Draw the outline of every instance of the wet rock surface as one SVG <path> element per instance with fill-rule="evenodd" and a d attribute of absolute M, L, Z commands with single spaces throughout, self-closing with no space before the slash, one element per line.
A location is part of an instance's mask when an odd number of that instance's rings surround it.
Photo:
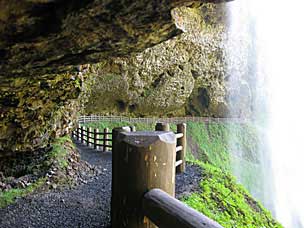
<path fill-rule="evenodd" d="M 171 8 L 182 6 L 195 6 L 207 1 L 195 0 L 173 0 L 163 3 L 158 1 L 142 0 L 131 1 L 117 0 L 100 1 L 96 0 L 75 1 L 45 0 L 41 1 L 31 0 L 14 0 L 8 1 L 0 0 L 0 75 L 11 77 L 27 74 L 28 75 L 43 74 L 56 71 L 65 71 L 78 64 L 97 62 L 110 56 L 125 55 L 139 51 L 168 39 L 179 33 L 171 18 Z M 220 2 L 217 0 L 208 0 L 212 2 Z"/>
<path fill-rule="evenodd" d="M 91 96 L 85 110 L 88 114 L 95 113 L 122 115 L 120 114 L 139 116 L 189 116 L 238 117 L 246 117 L 251 115 L 252 94 L 255 89 L 254 84 L 250 83 L 248 63 L 250 59 L 247 52 L 248 48 L 252 45 L 245 32 L 232 36 L 229 28 L 226 24 L 229 17 L 229 8 L 224 4 L 204 4 L 199 8 L 182 7 L 172 10 L 172 16 L 177 27 L 183 30 L 182 34 L 138 53 L 125 57 L 112 58 L 92 66 L 95 70 Z M 229 49 L 238 50 L 237 55 Z M 240 44 L 239 39 L 247 41 Z M 233 77 L 234 83 L 230 82 Z"/>
<path fill-rule="evenodd" d="M 0 210 L 0 228 L 27 227 L 52 227 L 56 228 L 63 227 L 101 227 L 106 228 L 110 227 L 110 210 L 112 167 L 112 160 L 111 153 L 103 153 L 78 145 L 82 160 L 87 162 L 98 171 L 92 176 L 88 175 L 86 179 L 79 185 L 71 189 L 53 190 L 47 193 L 42 193 L 17 200 L 16 203 Z M 186 195 L 193 191 L 197 190 L 201 175 L 201 171 L 199 167 L 189 165 L 186 169 L 186 173 L 177 175 L 176 180 L 176 190 L 178 198 Z"/>
<path fill-rule="evenodd" d="M 68 133 L 76 122 L 77 115 L 87 100 L 86 91 L 95 92 L 86 108 L 87 113 L 118 114 L 128 114 L 136 116 L 183 116 L 187 115 L 206 116 L 222 116 L 227 109 L 227 94 L 224 80 L 226 59 L 223 53 L 221 35 L 225 14 L 221 10 L 225 4 L 206 4 L 206 2 L 222 2 L 218 0 L 172 0 L 163 4 L 157 1 L 139 0 L 134 1 L 112 0 L 103 1 L 91 0 L 82 1 L 14 0 L 10 1 L 0 0 L 0 157 L 8 155 L 12 152 L 23 152 L 36 150 L 45 146 L 53 139 Z M 246 100 L 250 99 L 250 90 L 245 81 L 241 87 L 233 92 L 236 94 L 241 91 L 249 96 L 242 96 Z M 246 112 L 246 108 L 235 104 L 237 116 L 240 109 Z M 94 87 L 88 78 L 94 78 Z M 236 68 L 233 72 L 244 72 Z M 235 103 L 246 103 L 241 100 Z"/>

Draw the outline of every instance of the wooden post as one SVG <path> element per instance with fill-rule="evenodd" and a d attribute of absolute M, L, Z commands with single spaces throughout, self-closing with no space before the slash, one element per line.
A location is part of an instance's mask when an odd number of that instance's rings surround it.
<path fill-rule="evenodd" d="M 157 123 L 155 127 L 155 130 L 158 131 L 170 131 L 170 127 L 169 123 Z"/>
<path fill-rule="evenodd" d="M 81 143 L 84 143 L 84 126 L 81 126 Z"/>
<path fill-rule="evenodd" d="M 108 136 L 109 130 L 110 129 L 106 128 L 104 129 L 103 142 L 103 152 L 107 151 L 107 145 L 109 145 L 108 138 L 109 140 L 109 134 Z"/>
<path fill-rule="evenodd" d="M 143 210 L 146 216 L 150 219 L 157 225 L 160 227 L 173 228 L 223 228 L 221 225 L 195 210 L 189 207 L 180 201 L 172 197 L 163 191 L 159 189 L 152 189 L 144 195 L 143 202 Z"/>
<path fill-rule="evenodd" d="M 94 129 L 94 134 L 93 139 L 94 137 L 93 146 L 94 144 L 94 149 L 97 149 L 98 137 L 99 130 L 95 128 Z"/>
<path fill-rule="evenodd" d="M 182 160 L 182 163 L 178 166 L 176 167 L 176 171 L 177 173 L 181 173 L 185 171 L 186 165 L 186 152 L 187 142 L 186 127 L 186 123 L 180 123 L 182 124 L 177 124 L 177 133 L 182 133 L 183 135 L 184 136 L 178 139 L 177 140 L 177 146 L 182 146 L 182 150 L 177 152 L 176 157 L 176 159 L 177 161 Z"/>
<path fill-rule="evenodd" d="M 86 132 L 87 143 L 86 141 L 87 146 L 90 146 L 90 134 L 91 128 L 87 127 L 87 134 Z"/>
<path fill-rule="evenodd" d="M 113 161 L 118 159 L 118 153 L 119 155 L 117 139 L 120 132 L 130 132 L 130 129 L 124 128 L 122 127 L 112 128 L 112 186 L 111 203 L 111 218 L 112 228 L 114 228 L 113 224 L 114 222 L 113 220 L 112 222 L 113 216 L 113 199 L 114 191 L 117 189 L 119 189 L 120 184 L 118 179 L 116 173 L 117 168 L 116 168 L 118 164 L 114 162 Z"/>
<path fill-rule="evenodd" d="M 112 196 L 112 228 L 156 228 L 156 226 L 144 216 L 141 203 L 143 195 L 149 190 L 155 188 L 159 188 L 168 193 L 169 195 L 174 196 L 175 192 L 175 178 L 176 138 L 174 133 L 170 132 L 162 132 L 120 132 L 115 140 L 113 151 L 113 175 Z"/>
<path fill-rule="evenodd" d="M 79 135 L 79 131 L 80 125 L 78 125 L 76 131 L 77 142 L 78 140 L 79 142 L 79 137 L 80 139 Z"/>

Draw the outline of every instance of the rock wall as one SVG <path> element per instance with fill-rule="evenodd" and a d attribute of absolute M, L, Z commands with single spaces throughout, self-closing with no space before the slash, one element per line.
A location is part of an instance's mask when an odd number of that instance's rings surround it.
<path fill-rule="evenodd" d="M 190 5 L 194 7 L 200 5 L 200 1 L 169 1 L 167 5 L 156 1 L 139 1 L 127 2 L 122 0 L 116 1 L 96 1 L 92 0 L 80 1 L 66 1 L 54 0 L 50 1 L 18 0 L 7 1 L 0 0 L 0 157 L 12 152 L 34 150 L 47 145 L 51 139 L 69 132 L 81 106 L 77 100 L 84 90 L 88 92 L 89 84 L 88 80 L 84 85 L 84 79 L 89 78 L 88 74 L 81 74 L 80 64 L 98 62 L 109 56 L 127 55 L 132 52 L 139 51 L 168 39 L 181 32 L 175 26 L 171 17 L 171 9 L 180 5 Z"/>
<path fill-rule="evenodd" d="M 82 106 L 85 102 L 87 113 L 121 114 L 126 113 L 133 115 L 212 115 L 221 116 L 227 108 L 227 88 L 224 83 L 225 77 L 225 56 L 223 52 L 223 41 L 225 14 L 224 5 L 205 4 L 200 8 L 202 1 L 170 1 L 167 5 L 154 1 L 133 1 L 131 5 L 123 1 L 86 1 L 80 2 L 44 1 L 0 1 L 0 49 L 0 157 L 13 152 L 34 150 L 45 146 L 54 138 L 69 133 Z M 78 65 L 85 62 L 100 62 L 89 66 Z M 93 94 L 87 103 L 87 95 L 92 90 Z M 45 26 L 54 21 L 53 27 Z M 140 53 L 133 53 L 144 50 Z"/>
<path fill-rule="evenodd" d="M 130 114 L 136 116 L 182 116 L 187 115 L 224 117 L 229 116 L 240 117 L 249 116 L 251 112 L 251 89 L 248 82 L 247 50 L 250 43 L 243 43 L 238 49 L 237 58 L 230 48 L 239 44 L 239 40 L 244 38 L 244 34 L 239 34 L 239 37 L 229 36 L 229 27 L 226 23 L 228 15 L 226 4 L 205 4 L 199 8 L 182 7 L 174 9 L 172 13 L 176 26 L 185 32 L 174 38 L 148 49 L 141 53 L 123 58 L 114 58 L 94 66 L 96 74 L 94 76 L 95 82 L 92 88 L 92 95 L 85 109 L 87 113 L 116 114 Z M 242 96 L 237 95 L 242 92 Z"/>
<path fill-rule="evenodd" d="M 77 99 L 80 95 L 85 96 L 88 86 L 84 83 L 84 79 L 89 80 L 87 74 L 79 72 L 74 74 L 58 74 L 41 76 L 37 79 L 30 79 L 26 77 L 12 80 L 12 78 L 1 82 L 0 88 L 1 92 L 0 97 L 0 152 L 0 157 L 9 154 L 13 151 L 29 151 L 46 146 L 49 143 L 50 139 L 67 134 L 74 124 L 81 106 Z"/>
<path fill-rule="evenodd" d="M 0 77 L 35 76 L 68 71 L 76 65 L 98 62 L 110 56 L 117 56 L 128 55 L 132 52 L 142 51 L 147 48 L 171 38 L 180 33 L 172 21 L 171 14 L 171 9 L 180 6 L 199 6 L 204 0 L 178 0 L 162 1 L 140 0 L 131 1 L 119 0 L 84 0 L 80 1 L 74 0 L 0 0 Z"/>

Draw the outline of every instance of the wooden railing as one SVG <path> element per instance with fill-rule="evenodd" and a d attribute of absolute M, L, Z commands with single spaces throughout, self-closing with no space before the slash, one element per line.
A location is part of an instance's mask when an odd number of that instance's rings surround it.
<path fill-rule="evenodd" d="M 86 146 L 91 147 L 97 150 L 102 150 L 103 152 L 112 150 L 112 132 L 108 128 L 104 128 L 102 132 L 98 129 L 82 126 L 79 125 L 76 130 L 72 131 L 72 137 Z M 186 161 L 186 141 L 187 143 L 186 136 L 186 123 L 177 124 L 176 141 L 177 139 L 176 146 L 176 162 L 175 164 L 177 173 L 181 173 L 185 171 Z M 170 125 L 167 123 L 157 123 L 155 127 L 155 131 L 170 131 Z M 134 126 L 127 127 L 131 132 L 135 132 L 136 130 Z"/>
<path fill-rule="evenodd" d="M 103 152 L 112 150 L 112 132 L 110 132 L 108 128 L 103 129 L 102 133 L 101 131 L 100 133 L 99 129 L 94 129 L 87 127 L 82 126 L 78 126 L 76 130 L 72 132 L 72 137 L 77 140 L 89 147 L 92 147 L 97 150 L 102 150 Z"/>
<path fill-rule="evenodd" d="M 182 133 L 175 133 L 168 131 L 168 124 L 157 124 L 156 131 L 144 132 L 132 132 L 121 129 L 117 129 L 113 132 L 114 142 L 113 140 L 112 185 L 111 216 L 112 228 L 117 228 L 121 227 L 128 228 L 217 228 L 222 228 L 219 224 L 174 198 L 175 190 L 176 150 L 181 147 L 177 145 L 177 137 L 181 139 L 186 136 Z"/>
<path fill-rule="evenodd" d="M 176 139 L 176 163 L 175 161 L 176 171 L 177 173 L 181 173 L 185 171 L 186 163 L 186 149 L 187 145 L 186 132 L 186 123 L 180 123 L 176 125 L 177 127 L 177 132 L 175 133 Z M 160 123 L 160 122 L 156 124 L 155 129 L 157 131 L 170 131 L 170 125 L 167 123 Z"/>
<path fill-rule="evenodd" d="M 111 133 L 107 127 L 101 132 L 97 129 L 86 128 L 80 125 L 72 134 L 73 137 L 85 145 L 104 151 L 111 149 L 113 153 L 112 158 L 112 193 L 111 208 L 112 228 L 124 227 L 127 228 L 166 228 L 170 227 L 179 228 L 222 228 L 219 224 L 191 208 L 174 198 L 175 192 L 175 173 L 185 172 L 186 140 L 186 123 L 177 124 L 177 133 L 170 132 L 170 127 L 168 123 L 157 123 L 154 132 L 136 132 L 134 127 L 128 127 L 114 128 Z"/>
<path fill-rule="evenodd" d="M 148 217 L 152 222 L 160 228 L 164 227 L 165 228 L 222 228 L 220 225 L 206 216 L 191 208 L 186 205 L 168 194 L 160 189 L 152 189 L 144 195 L 142 204 L 144 215 Z"/>
<path fill-rule="evenodd" d="M 135 117 L 136 118 L 121 116 L 107 116 L 95 115 L 91 115 L 89 116 L 80 116 L 78 120 L 80 124 L 81 123 L 94 122 L 100 121 L 117 122 L 125 122 L 136 123 L 140 122 L 141 123 L 154 124 L 159 122 L 160 123 L 185 123 L 190 121 L 195 122 L 227 122 L 244 123 L 248 122 L 248 120 L 243 118 L 223 118 L 201 117 L 181 117 L 165 118 L 161 118 L 153 117 L 149 118 Z"/>

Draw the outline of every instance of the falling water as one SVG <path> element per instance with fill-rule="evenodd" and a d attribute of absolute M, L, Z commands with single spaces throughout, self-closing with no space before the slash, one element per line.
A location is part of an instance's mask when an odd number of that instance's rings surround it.
<path fill-rule="evenodd" d="M 233 37 L 237 35 L 241 23 L 253 26 L 248 20 L 254 21 L 254 34 L 251 32 L 251 43 L 254 41 L 255 50 L 251 50 L 251 58 L 255 58 L 250 64 L 254 63 L 255 75 L 257 79 L 256 87 L 261 89 L 255 94 L 267 105 L 267 113 L 262 113 L 267 116 L 268 123 L 264 125 L 269 145 L 269 150 L 260 154 L 264 165 L 267 169 L 261 170 L 270 187 L 273 186 L 273 191 L 269 191 L 266 196 L 274 201 L 273 208 L 268 208 L 273 211 L 274 216 L 287 228 L 304 228 L 304 132 L 304 75 L 303 71 L 304 63 L 304 15 L 303 11 L 304 7 L 304 2 L 300 0 L 283 1 L 273 0 L 249 0 L 245 1 L 241 0 L 236 0 L 232 3 L 229 3 L 231 31 Z M 261 102 L 256 102 L 257 105 L 255 114 L 261 114 Z M 233 56 L 237 54 L 233 50 L 229 53 Z M 240 43 L 239 48 L 245 47 Z"/>

